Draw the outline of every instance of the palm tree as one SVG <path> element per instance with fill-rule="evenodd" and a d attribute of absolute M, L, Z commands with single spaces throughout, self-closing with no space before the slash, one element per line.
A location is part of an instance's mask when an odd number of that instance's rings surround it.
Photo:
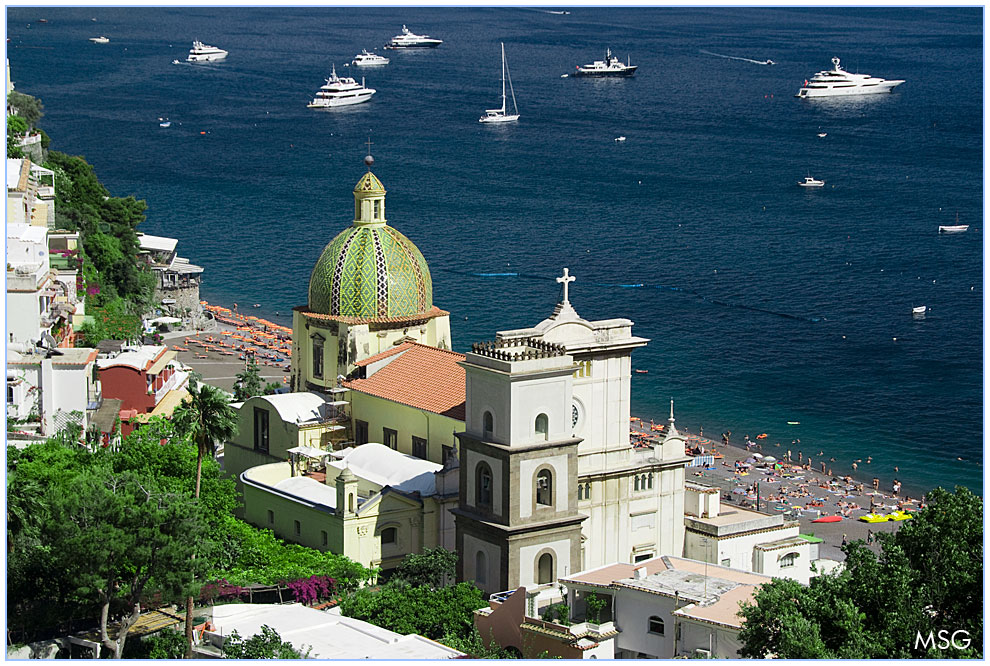
<path fill-rule="evenodd" d="M 189 396 L 174 410 L 173 421 L 178 432 L 190 437 L 197 447 L 197 463 L 195 489 L 195 498 L 200 498 L 202 463 L 205 454 L 214 457 L 218 443 L 231 439 L 237 431 L 236 412 L 230 405 L 227 395 L 218 388 L 205 384 L 198 384 L 191 380 L 188 388 Z M 192 638 L 193 606 L 194 600 L 191 595 L 186 601 L 185 635 L 187 642 L 187 658 L 192 658 Z"/>

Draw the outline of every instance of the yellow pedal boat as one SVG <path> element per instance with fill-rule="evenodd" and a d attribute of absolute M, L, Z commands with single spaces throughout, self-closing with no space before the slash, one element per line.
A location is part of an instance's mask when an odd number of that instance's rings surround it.
<path fill-rule="evenodd" d="M 901 510 L 897 510 L 888 515 L 889 520 L 897 521 L 901 521 L 911 519 L 914 517 L 911 513 Z"/>
<path fill-rule="evenodd" d="M 888 515 L 870 513 L 859 517 L 858 520 L 869 523 L 877 523 L 886 522 L 890 519 Z"/>

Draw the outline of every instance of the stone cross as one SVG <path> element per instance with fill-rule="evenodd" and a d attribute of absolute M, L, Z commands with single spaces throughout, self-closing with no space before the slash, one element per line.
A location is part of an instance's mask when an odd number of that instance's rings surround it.
<path fill-rule="evenodd" d="M 368 153 L 370 156 L 371 152 L 371 149 L 372 143 L 369 135 L 369 138 L 367 142 L 366 141 L 368 148 Z"/>
<path fill-rule="evenodd" d="M 569 275 L 569 269 L 565 267 L 563 270 L 563 277 L 556 277 L 556 281 L 563 284 L 563 304 L 567 305 L 569 304 L 568 295 L 568 283 L 576 281 L 575 277 Z"/>

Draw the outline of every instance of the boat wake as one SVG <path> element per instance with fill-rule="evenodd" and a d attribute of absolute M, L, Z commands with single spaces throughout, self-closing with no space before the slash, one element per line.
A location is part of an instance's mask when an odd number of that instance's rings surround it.
<path fill-rule="evenodd" d="M 746 58 L 719 54 L 705 50 L 700 50 L 701 53 L 717 57 L 742 61 L 760 65 L 769 65 L 776 64 L 771 59 L 764 60 L 757 60 Z"/>

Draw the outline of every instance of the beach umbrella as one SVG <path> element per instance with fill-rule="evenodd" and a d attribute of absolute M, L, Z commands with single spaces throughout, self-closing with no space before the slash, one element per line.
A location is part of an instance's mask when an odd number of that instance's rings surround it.
<path fill-rule="evenodd" d="M 767 463 L 772 463 L 776 462 L 776 458 L 772 456 L 764 456 L 763 461 Z"/>
<path fill-rule="evenodd" d="M 760 459 L 758 458 L 764 458 L 763 454 L 759 453 L 753 453 L 752 456 L 754 458 Z"/>
<path fill-rule="evenodd" d="M 755 458 L 751 457 L 749 458 L 747 458 L 745 462 L 751 464 L 756 462 Z"/>

